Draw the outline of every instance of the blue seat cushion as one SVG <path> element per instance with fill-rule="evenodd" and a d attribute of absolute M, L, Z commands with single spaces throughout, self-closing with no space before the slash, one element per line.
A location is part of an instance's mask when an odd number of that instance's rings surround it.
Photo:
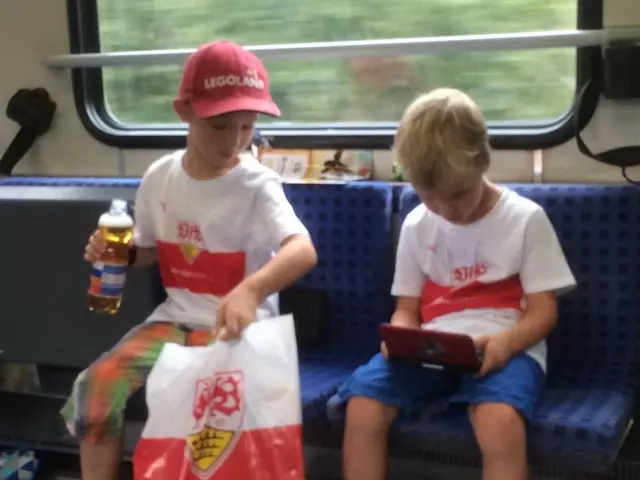
<path fill-rule="evenodd" d="M 636 373 L 630 369 L 611 372 L 601 367 L 595 369 L 590 366 L 566 365 L 552 384 L 543 390 L 533 421 L 528 426 L 529 459 L 533 465 L 560 467 L 575 469 L 596 473 L 605 471 L 614 459 L 626 434 L 635 404 Z M 464 410 L 444 417 L 435 405 L 428 407 L 420 418 L 396 423 L 392 431 L 392 444 L 403 450 L 468 455 L 471 451 L 475 457 L 480 455 Z M 591 383 L 579 380 L 591 377 Z"/>
<path fill-rule="evenodd" d="M 303 419 L 305 423 L 323 422 L 326 418 L 326 404 L 331 395 L 335 393 L 344 380 L 361 364 L 367 361 L 373 352 L 350 349 L 346 346 L 333 346 L 322 347 L 311 350 L 307 349 L 299 352 L 300 385 L 302 401 Z"/>

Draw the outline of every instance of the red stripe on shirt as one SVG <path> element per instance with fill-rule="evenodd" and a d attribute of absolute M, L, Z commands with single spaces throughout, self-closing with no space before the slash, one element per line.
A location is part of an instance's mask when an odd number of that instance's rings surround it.
<path fill-rule="evenodd" d="M 475 281 L 455 286 L 443 286 L 430 281 L 425 282 L 422 293 L 421 304 L 421 313 L 423 324 L 437 317 L 456 312 L 471 309 L 488 308 L 521 310 L 521 303 L 523 296 L 523 292 L 519 276 L 515 275 L 502 280 L 490 283 Z"/>
<path fill-rule="evenodd" d="M 217 296 L 224 296 L 234 288 L 244 279 L 245 271 L 245 252 L 211 252 L 184 244 L 179 244 L 157 241 L 157 248 L 158 261 L 164 287 L 182 289 L 198 294 L 209 294 Z"/>

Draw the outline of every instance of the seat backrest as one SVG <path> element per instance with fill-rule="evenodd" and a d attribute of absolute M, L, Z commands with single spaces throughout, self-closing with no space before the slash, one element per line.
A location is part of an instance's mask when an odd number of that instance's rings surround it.
<path fill-rule="evenodd" d="M 636 319 L 640 308 L 640 223 L 637 216 L 640 211 L 640 189 L 627 186 L 572 185 L 506 185 L 523 196 L 533 200 L 544 208 L 555 228 L 578 284 L 577 289 L 561 298 L 559 304 L 559 323 L 549 340 L 549 367 L 551 372 L 567 363 L 574 365 L 596 364 L 635 366 L 640 359 L 640 351 L 637 347 L 640 340 L 640 322 Z M 400 210 L 402 218 L 420 202 L 412 189 L 407 186 L 400 195 Z"/>
<path fill-rule="evenodd" d="M 84 243 L 112 198 L 134 199 L 140 179 L 16 178 L 0 180 L 0 222 L 3 232 L 0 236 L 0 249 L 3 253 L 0 274 L 1 305 L 0 346 L 6 359 L 55 366 L 82 368 L 111 346 L 136 324 L 141 322 L 165 296 L 156 268 L 130 270 L 122 308 L 116 316 L 110 317 L 90 313 L 86 306 L 89 266 L 82 258 Z M 318 266 L 300 281 L 299 285 L 325 290 L 329 297 L 329 336 L 332 343 L 345 342 L 354 347 L 374 348 L 377 343 L 375 325 L 389 318 L 390 304 L 389 298 L 391 241 L 390 231 L 391 191 L 389 185 L 373 182 L 350 184 L 291 184 L 283 187 L 297 213 L 310 231 L 319 255 Z"/>
<path fill-rule="evenodd" d="M 309 230 L 318 253 L 319 260 L 317 267 L 301 280 L 300 284 L 325 290 L 329 294 L 331 310 L 329 332 L 332 345 L 342 344 L 350 348 L 370 351 L 378 348 L 379 340 L 377 325 L 389 320 L 392 309 L 390 290 L 393 252 L 391 230 L 392 190 L 388 184 L 381 182 L 355 182 L 346 184 L 290 184 L 285 186 L 285 191 L 297 214 Z"/>
<path fill-rule="evenodd" d="M 86 294 L 88 287 L 90 267 L 83 259 L 84 246 L 89 235 L 96 227 L 98 217 L 107 208 L 111 198 L 117 197 L 133 201 L 136 183 L 100 188 L 63 183 L 49 185 L 9 186 L 0 182 L 0 223 L 3 232 L 0 236 L 1 267 L 0 272 L 0 291 L 2 295 L 0 306 L 0 346 L 7 360 L 65 367 L 82 368 L 115 343 L 130 329 L 149 314 L 162 296 L 163 292 L 156 280 L 158 276 L 154 269 L 135 269 L 130 271 L 124 294 L 125 300 L 119 313 L 113 317 L 93 314 L 87 310 Z"/>

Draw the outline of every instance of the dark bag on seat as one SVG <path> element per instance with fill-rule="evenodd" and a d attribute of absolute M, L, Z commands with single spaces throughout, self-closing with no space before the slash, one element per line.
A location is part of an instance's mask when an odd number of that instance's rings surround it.
<path fill-rule="evenodd" d="M 280 310 L 281 314 L 293 314 L 296 332 L 298 346 L 313 346 L 323 343 L 326 339 L 328 334 L 329 306 L 329 299 L 327 293 L 322 290 L 298 286 L 293 286 L 282 291 L 279 296 L 280 300 Z"/>

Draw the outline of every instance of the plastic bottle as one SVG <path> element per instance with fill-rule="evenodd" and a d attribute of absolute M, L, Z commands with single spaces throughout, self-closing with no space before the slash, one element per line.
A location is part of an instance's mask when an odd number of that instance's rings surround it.
<path fill-rule="evenodd" d="M 90 278 L 90 284 L 87 299 L 89 310 L 94 312 L 115 315 L 120 307 L 128 268 L 129 250 L 129 245 L 133 235 L 134 221 L 127 211 L 127 201 L 119 199 L 113 199 L 109 211 L 101 215 L 98 222 L 98 226 L 107 244 L 106 249 L 98 261 L 93 263 Z"/>

